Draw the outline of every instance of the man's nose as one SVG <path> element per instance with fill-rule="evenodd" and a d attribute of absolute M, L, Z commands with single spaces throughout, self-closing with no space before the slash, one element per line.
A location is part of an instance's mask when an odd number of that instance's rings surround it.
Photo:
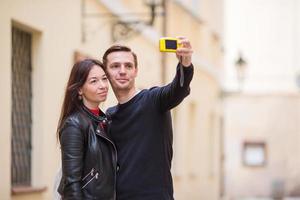
<path fill-rule="evenodd" d="M 124 74 L 125 72 L 126 74 L 126 69 L 124 65 L 121 65 L 119 72 L 120 73 Z"/>

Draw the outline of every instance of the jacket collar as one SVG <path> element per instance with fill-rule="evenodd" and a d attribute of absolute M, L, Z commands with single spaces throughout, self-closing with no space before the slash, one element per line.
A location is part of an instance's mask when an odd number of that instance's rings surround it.
<path fill-rule="evenodd" d="M 87 114 L 88 117 L 95 121 L 99 123 L 100 122 L 104 120 L 107 120 L 107 118 L 105 114 L 105 113 L 102 112 L 100 108 L 100 111 L 99 116 L 94 115 L 87 107 L 82 104 L 81 109 L 85 114 Z"/>

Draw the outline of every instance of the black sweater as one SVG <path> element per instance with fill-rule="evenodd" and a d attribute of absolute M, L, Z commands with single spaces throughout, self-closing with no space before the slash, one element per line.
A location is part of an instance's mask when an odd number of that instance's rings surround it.
<path fill-rule="evenodd" d="M 163 87 L 156 87 L 146 90 L 140 92 L 127 102 L 108 109 L 108 113 L 112 116 L 112 122 L 110 132 L 112 138 L 117 148 L 118 154 L 118 161 L 119 169 L 117 175 L 117 200 L 169 200 L 173 199 L 173 187 L 171 174 L 170 170 L 173 151 L 172 146 L 173 136 L 170 109 L 176 106 L 190 93 L 190 89 L 189 85 L 193 75 L 193 65 L 184 69 L 184 83 L 182 87 L 180 85 L 180 71 L 178 65 L 176 75 L 173 81 L 169 84 Z"/>

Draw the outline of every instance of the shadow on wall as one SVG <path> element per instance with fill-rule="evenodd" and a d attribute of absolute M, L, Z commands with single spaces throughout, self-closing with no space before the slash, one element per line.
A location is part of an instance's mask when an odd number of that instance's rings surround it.
<path fill-rule="evenodd" d="M 295 200 L 300 200 L 300 184 L 296 184 L 291 190 L 287 191 L 286 190 L 284 180 L 278 179 L 279 180 L 274 180 L 272 183 L 272 198 L 275 200 L 287 199 L 285 197 L 289 197 L 288 199 Z"/>
<path fill-rule="evenodd" d="M 291 190 L 289 193 L 289 196 L 294 197 L 300 197 L 300 184 L 297 185 L 292 189 Z"/>

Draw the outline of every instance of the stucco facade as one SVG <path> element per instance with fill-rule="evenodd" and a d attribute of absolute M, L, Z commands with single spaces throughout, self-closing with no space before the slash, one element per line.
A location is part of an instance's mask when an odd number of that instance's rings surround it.
<path fill-rule="evenodd" d="M 225 152 L 224 163 L 225 196 L 229 199 L 243 199 L 247 197 L 270 198 L 277 197 L 299 197 L 299 163 L 296 158 L 299 157 L 299 67 L 299 17 L 300 3 L 296 0 L 268 0 L 262 1 L 244 0 L 240 1 L 226 0 L 224 4 L 224 30 L 225 57 L 224 61 L 225 71 L 225 91 L 223 96 L 224 100 L 224 142 Z M 238 83 L 235 63 L 240 53 L 247 64 L 244 73 L 243 83 Z M 245 164 L 245 159 L 251 163 Z M 244 148 L 250 145 L 251 149 Z"/>
<path fill-rule="evenodd" d="M 299 133 L 300 94 L 282 93 L 270 93 L 268 94 L 227 94 L 224 99 L 224 118 L 225 156 L 225 173 L 226 197 L 229 199 L 242 199 L 248 197 L 270 198 L 278 196 L 285 197 L 291 196 L 299 198 L 300 193 L 299 170 L 300 164 L 298 159 L 300 152 L 299 144 L 300 140 Z M 246 156 L 244 143 L 264 144 L 264 161 L 263 165 L 253 166 L 245 164 L 244 160 Z M 259 158 L 261 154 L 252 154 L 253 158 Z"/>
<path fill-rule="evenodd" d="M 121 12 L 148 12 L 144 4 L 135 4 L 136 1 L 74 0 L 53 1 L 47 0 L 39 1 L 5 0 L 0 2 L 0 20 L 1 24 L 0 35 L 0 84 L 2 95 L 0 107 L 1 113 L 0 119 L 1 125 L 0 144 L 1 148 L 0 173 L 0 198 L 6 200 L 13 199 L 48 200 L 52 199 L 53 181 L 60 164 L 60 151 L 55 135 L 64 89 L 70 69 L 74 62 L 75 52 L 84 55 L 100 59 L 105 50 L 112 44 L 111 26 Z M 220 11 L 215 16 L 212 11 L 220 9 L 221 0 L 197 2 L 202 11 L 199 16 L 192 14 L 182 1 L 167 1 L 168 16 L 167 21 L 167 36 L 173 36 L 186 35 L 191 41 L 194 49 L 193 62 L 195 66 L 195 74 L 191 86 L 191 94 L 182 104 L 172 111 L 174 130 L 174 148 L 173 171 L 176 199 L 201 199 L 218 200 L 220 193 L 220 115 L 220 87 L 223 57 L 221 49 L 222 41 L 222 27 Z M 32 149 L 31 154 L 32 169 L 31 186 L 35 189 L 47 188 L 36 193 L 31 192 L 12 194 L 11 179 L 11 115 L 12 109 L 11 80 L 11 30 L 13 26 L 32 34 Z M 138 88 L 146 88 L 156 85 L 162 85 L 161 68 L 161 60 L 162 54 L 158 50 L 158 39 L 162 36 L 161 31 L 162 18 L 158 17 L 156 23 L 151 27 L 145 25 L 141 32 L 123 40 L 115 41 L 130 46 L 137 53 L 139 60 L 139 74 L 137 80 Z M 166 83 L 171 81 L 175 72 L 176 60 L 175 55 L 170 54 L 166 55 Z M 110 89 L 108 101 L 101 105 L 104 110 L 117 102 Z M 99 17 L 89 17 L 83 14 L 93 13 L 104 14 Z"/>

